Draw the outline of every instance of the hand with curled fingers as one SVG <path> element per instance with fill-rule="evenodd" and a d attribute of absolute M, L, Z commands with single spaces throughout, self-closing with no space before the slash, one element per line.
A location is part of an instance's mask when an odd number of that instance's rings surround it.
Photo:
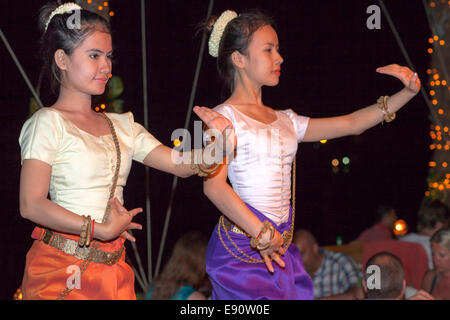
<path fill-rule="evenodd" d="M 122 205 L 118 199 L 114 197 L 110 201 L 111 210 L 108 219 L 104 224 L 103 238 L 105 238 L 101 240 L 111 240 L 121 236 L 130 241 L 134 242 L 137 240 L 127 232 L 127 230 L 134 229 L 142 230 L 142 226 L 140 224 L 131 222 L 135 215 L 143 211 L 143 208 L 136 208 L 129 211 Z"/>
<path fill-rule="evenodd" d="M 395 64 L 391 64 L 386 66 L 380 67 L 376 69 L 376 72 L 393 76 L 399 79 L 404 85 L 406 89 L 415 95 L 420 91 L 421 83 L 417 73 L 413 72 L 412 70 L 407 67 Z"/>
<path fill-rule="evenodd" d="M 269 246 L 264 249 L 259 251 L 269 272 L 273 273 L 274 269 L 272 263 L 272 261 L 276 262 L 280 267 L 285 268 L 285 263 L 281 258 L 285 253 L 283 246 L 283 239 L 280 233 L 275 229 L 272 240 L 270 237 L 270 232 L 267 232 L 261 235 L 261 239 L 260 243 L 265 244 L 269 241 Z"/>
<path fill-rule="evenodd" d="M 218 144 L 222 151 L 222 158 L 232 154 L 236 148 L 237 142 L 237 138 L 231 121 L 216 111 L 206 107 L 195 106 L 193 110 L 205 124 L 209 129 L 216 130 L 220 133 Z"/>

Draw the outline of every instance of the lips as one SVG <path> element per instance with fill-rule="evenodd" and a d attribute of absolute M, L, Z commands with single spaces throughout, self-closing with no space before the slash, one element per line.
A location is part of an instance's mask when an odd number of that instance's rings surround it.
<path fill-rule="evenodd" d="M 108 78 L 100 78 L 96 79 L 94 79 L 94 80 L 98 81 L 102 83 L 106 83 L 108 80 Z"/>
<path fill-rule="evenodd" d="M 281 71 L 279 68 L 278 70 L 275 70 L 272 72 L 279 76 L 281 75 Z"/>

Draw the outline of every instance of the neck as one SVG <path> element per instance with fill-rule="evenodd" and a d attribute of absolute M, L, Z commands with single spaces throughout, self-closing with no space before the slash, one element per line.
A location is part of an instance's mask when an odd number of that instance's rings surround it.
<path fill-rule="evenodd" d="M 235 79 L 235 87 L 233 92 L 231 96 L 228 100 L 233 101 L 233 103 L 243 105 L 251 105 L 264 106 L 262 100 L 262 87 L 251 82 L 250 80 L 243 78 L 238 74 Z"/>
<path fill-rule="evenodd" d="M 83 113 L 85 114 L 92 113 L 91 104 L 92 106 L 92 97 L 90 94 L 86 94 L 74 89 L 61 86 L 59 95 L 58 99 L 55 104 L 59 109 L 76 113 Z"/>

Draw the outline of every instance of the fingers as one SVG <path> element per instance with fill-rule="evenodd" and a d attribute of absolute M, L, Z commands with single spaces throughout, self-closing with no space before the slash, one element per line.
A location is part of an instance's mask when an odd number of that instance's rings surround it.
<path fill-rule="evenodd" d="M 127 213 L 133 217 L 139 213 L 143 212 L 143 209 L 141 208 L 134 208 L 136 209 L 132 209 L 131 211 L 127 211 L 129 212 Z"/>
<path fill-rule="evenodd" d="M 272 265 L 270 257 L 266 254 L 261 254 L 263 258 L 264 262 L 266 266 L 269 271 L 269 272 L 273 273 L 274 271 L 273 265 Z"/>
<path fill-rule="evenodd" d="M 133 229 L 142 230 L 142 228 L 143 228 L 141 224 L 135 223 L 131 222 L 133 223 L 130 223 L 127 229 Z"/>
<path fill-rule="evenodd" d="M 136 239 L 132 236 L 126 231 L 125 231 L 120 235 L 123 237 L 127 240 L 131 241 L 132 242 L 136 242 Z"/>
<path fill-rule="evenodd" d="M 284 256 L 285 252 L 286 252 L 284 248 L 281 246 L 280 247 L 278 250 L 278 253 L 282 256 Z"/>
<path fill-rule="evenodd" d="M 285 263 L 284 262 L 276 252 L 273 252 L 271 255 L 272 260 L 276 262 L 279 266 L 283 268 L 285 267 Z"/>
<path fill-rule="evenodd" d="M 115 197 L 110 200 L 110 201 L 112 205 L 114 205 L 119 212 L 119 213 L 124 214 L 128 214 L 128 212 L 125 207 L 123 207 L 119 200 Z"/>
<path fill-rule="evenodd" d="M 119 212 L 120 214 L 124 214 L 129 215 L 132 217 L 141 212 L 143 212 L 143 209 L 141 208 L 136 208 L 132 210 L 128 211 L 120 202 L 116 197 L 115 197 L 110 200 L 110 202 L 113 206 L 114 205 Z"/>
<path fill-rule="evenodd" d="M 129 232 L 125 231 L 120 235 L 123 237 L 128 240 L 132 242 L 136 242 L 135 236 L 134 238 Z M 138 230 L 142 230 L 142 225 L 135 223 L 130 223 L 127 228 L 127 230 L 136 229 Z"/>
<path fill-rule="evenodd" d="M 201 107 L 197 106 L 192 110 L 198 115 L 201 120 L 207 124 L 209 128 L 220 130 L 218 131 L 223 132 L 226 128 L 230 127 L 231 128 L 233 127 L 231 121 L 219 113 L 214 110 L 210 109 L 206 107 Z"/>

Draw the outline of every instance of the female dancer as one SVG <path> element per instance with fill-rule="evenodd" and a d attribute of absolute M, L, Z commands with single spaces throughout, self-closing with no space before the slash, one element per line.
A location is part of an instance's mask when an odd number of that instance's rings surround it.
<path fill-rule="evenodd" d="M 214 23 L 209 43 L 210 54 L 217 57 L 218 72 L 231 90 L 231 96 L 214 109 L 229 119 L 233 124 L 238 140 L 234 159 L 221 167 L 215 174 L 207 178 L 204 183 L 204 192 L 223 214 L 211 237 L 207 253 L 207 270 L 213 286 L 212 299 L 313 299 L 312 283 L 303 266 L 299 252 L 294 246 L 290 246 L 294 224 L 293 209 L 290 205 L 291 191 L 291 167 L 299 141 L 310 142 L 359 134 L 383 121 L 393 121 L 396 112 L 418 93 L 420 84 L 417 74 L 405 67 L 394 65 L 378 68 L 377 72 L 392 75 L 401 80 L 406 87 L 391 97 L 382 97 L 377 103 L 344 116 L 316 119 L 298 115 L 292 109 L 277 111 L 263 104 L 261 87 L 278 85 L 283 60 L 278 51 L 279 46 L 277 34 L 272 25 L 272 20 L 260 12 L 252 11 L 238 15 L 232 11 L 226 11 Z M 232 188 L 226 181 L 228 176 Z"/>
<path fill-rule="evenodd" d="M 97 14 L 82 9 L 76 3 L 66 3 L 60 6 L 47 5 L 42 9 L 40 19 L 43 33 L 41 45 L 44 64 L 52 84 L 59 89 L 59 97 L 53 106 L 40 109 L 23 125 L 19 140 L 21 146 L 22 164 L 20 183 L 20 214 L 40 226 L 34 229 L 31 237 L 35 240 L 27 255 L 22 290 L 24 299 L 135 299 L 133 270 L 125 263 L 124 240 L 136 241 L 126 230 L 143 228 L 132 221 L 133 217 L 143 209 L 137 208 L 129 211 L 123 207 L 123 192 L 133 159 L 154 168 L 183 177 L 188 177 L 195 173 L 204 175 L 214 170 L 214 165 L 203 163 L 175 163 L 181 154 L 163 145 L 134 120 L 130 112 L 123 114 L 97 114 L 91 108 L 91 96 L 103 94 L 111 71 L 112 40 L 110 27 L 107 21 Z M 206 108 L 195 107 L 194 111 L 207 123 L 221 132 L 231 124 L 225 118 Z M 77 28 L 74 18 L 78 15 L 80 24 Z M 218 140 L 218 150 L 223 150 Z M 51 201 L 46 197 L 49 192 Z"/>

